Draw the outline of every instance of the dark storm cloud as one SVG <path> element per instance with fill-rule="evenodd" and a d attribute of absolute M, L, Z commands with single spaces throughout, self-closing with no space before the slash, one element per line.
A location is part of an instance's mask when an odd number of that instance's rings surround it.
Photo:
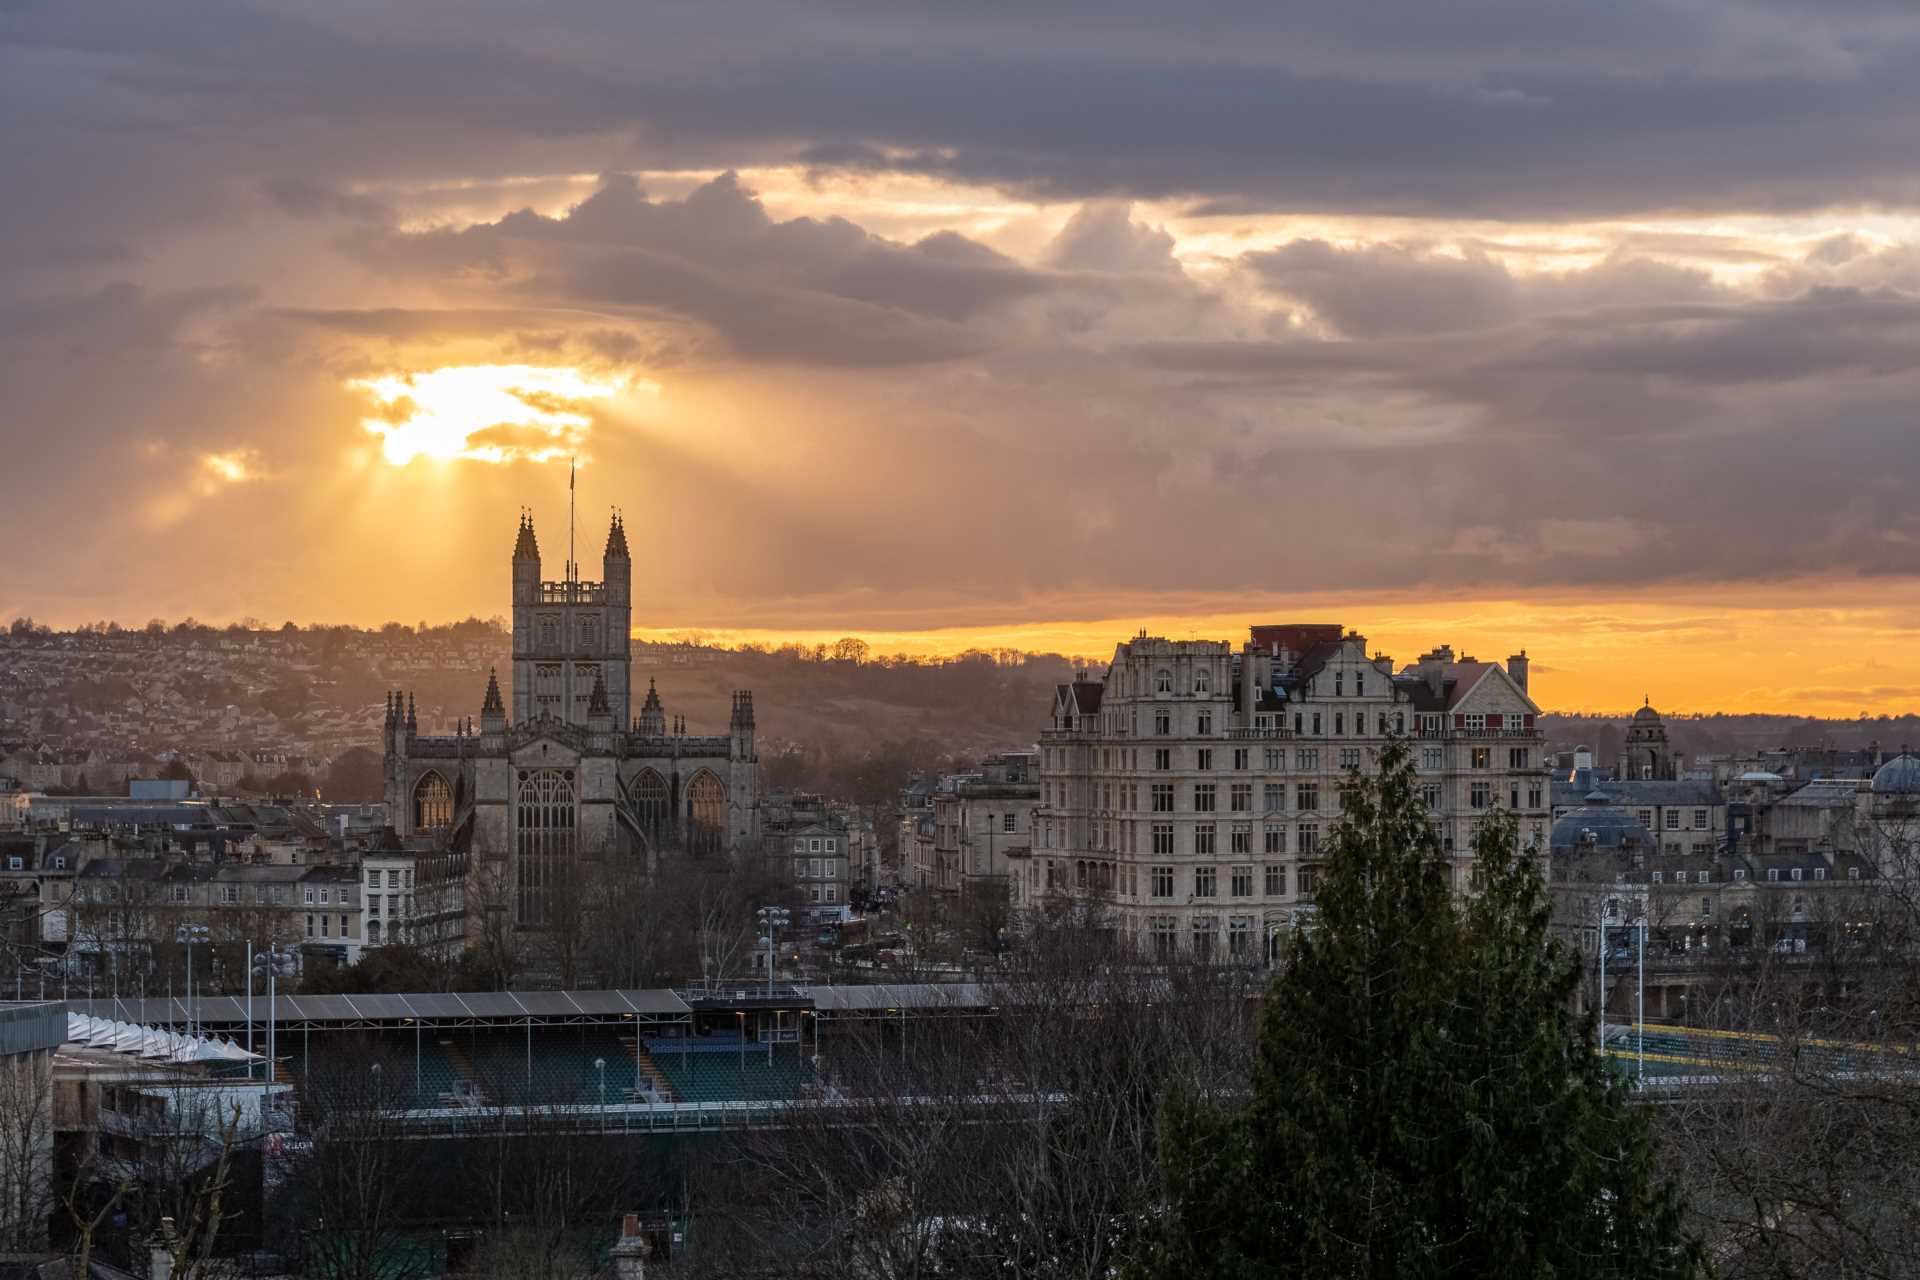
<path fill-rule="evenodd" d="M 168 180 L 172 164 L 227 174 L 272 162 L 275 137 L 298 143 L 319 184 L 340 173 L 474 172 L 490 157 L 527 171 L 531 155 L 589 166 L 612 146 L 655 163 L 742 164 L 785 157 L 911 169 L 1077 198 L 1098 194 L 1212 197 L 1242 206 L 1532 216 L 1674 208 L 1783 207 L 1916 199 L 1909 144 L 1920 118 L 1920 33 L 1910 15 L 1882 5 L 1635 4 L 1549 7 L 1517 0 L 1439 7 L 1407 0 L 1362 6 L 1221 6 L 1200 14 L 1145 4 L 881 9 L 826 3 L 579 5 L 557 11 L 441 5 L 276 11 L 260 5 L 21 7 L 6 19 L 12 162 L 54 183 L 28 192 L 29 211 L 45 214 L 64 174 L 62 137 L 110 152 L 158 190 L 157 213 L 182 216 L 204 206 L 204 191 Z M 111 228 L 80 226 L 70 244 L 112 246 Z M 88 187 L 124 191 L 114 170 L 91 170 Z"/>
<path fill-rule="evenodd" d="M 347 243 L 361 259 L 382 272 L 430 278 L 476 276 L 529 299 L 559 299 L 596 308 L 660 311 L 708 326 L 741 357 L 853 366 L 910 364 L 979 355 L 993 344 L 986 330 L 965 323 L 1049 287 L 1046 278 L 984 246 L 952 233 L 935 234 L 913 245 L 893 244 L 841 219 L 775 221 L 730 173 L 699 187 L 683 200 L 649 200 L 629 176 L 615 175 L 564 217 L 551 218 L 526 210 L 464 230 L 415 233 L 390 230 L 355 235 Z"/>
<path fill-rule="evenodd" d="M 1608 586 L 1918 572 L 1920 249 L 1894 240 L 1920 200 L 1911 143 L 1920 133 L 1920 23 L 1904 5 L 1867 3 L 1381 4 L 1191 8 L 1144 3 L 929 7 L 656 1 L 648 4 L 13 5 L 0 18 L 0 365 L 9 460 L 29 474 L 85 477 L 94 523 L 46 552 L 37 587 L 109 601 L 138 581 L 131 547 L 178 565 L 183 594 L 213 581 L 296 581 L 338 524 L 385 548 L 388 511 L 351 523 L 339 456 L 369 445 L 344 378 L 453 361 L 569 360 L 654 378 L 739 432 L 731 453 L 703 452 L 650 423 L 595 426 L 591 449 L 604 475 L 668 477 L 634 529 L 666 546 L 701 527 L 708 556 L 675 559 L 658 586 L 737 600 L 937 591 L 971 603 L 1045 594 L 1355 587 Z M 565 216 L 545 216 L 581 172 L 743 170 L 786 163 L 836 181 L 921 173 L 1074 202 L 1056 239 L 1012 258 L 957 228 L 890 236 L 848 218 L 776 218 L 731 175 L 666 198 L 615 175 Z M 1261 232 L 1183 270 L 1171 235 L 1128 207 L 1141 195 L 1213 212 L 1629 221 L 1583 269 L 1542 271 L 1493 228 L 1412 227 L 1280 242 Z M 1686 236 L 1654 224 L 1665 210 L 1782 215 L 1833 209 L 1797 248 L 1727 232 Z M 203 454 L 253 449 L 265 478 L 239 494 L 201 492 Z M 26 527 L 59 527 L 71 498 L 35 485 L 15 513 Z M 511 503 L 527 476 L 469 468 L 472 504 Z M 537 444 L 510 426 L 482 439 Z"/>
<path fill-rule="evenodd" d="M 1475 329 L 1512 323 L 1522 317 L 1584 311 L 1603 306 L 1712 298 L 1718 294 L 1704 273 L 1645 259 L 1611 258 L 1584 270 L 1517 278 L 1501 261 L 1481 251 L 1458 257 L 1388 243 L 1344 250 L 1318 240 L 1300 240 L 1271 251 L 1246 254 L 1243 260 L 1268 288 L 1303 304 L 1346 336 L 1366 338 Z"/>

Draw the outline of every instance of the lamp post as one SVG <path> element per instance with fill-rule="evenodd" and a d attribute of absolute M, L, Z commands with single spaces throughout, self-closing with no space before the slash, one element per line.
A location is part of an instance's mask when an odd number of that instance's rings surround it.
<path fill-rule="evenodd" d="M 604 1057 L 597 1057 L 594 1063 L 599 1080 L 600 1103 L 603 1109 L 606 1105 L 605 1082 L 605 1073 L 606 1061 Z"/>
<path fill-rule="evenodd" d="M 266 979 L 268 1003 L 266 1032 L 267 1066 L 266 1078 L 269 1083 L 275 1082 L 277 1035 L 275 1024 L 277 977 L 284 966 L 290 973 L 293 965 L 292 954 L 277 952 L 275 939 L 269 938 L 266 951 L 254 953 L 250 964 L 249 983 L 250 990 L 254 974 L 264 975 Z"/>
<path fill-rule="evenodd" d="M 1608 899 L 1601 898 L 1597 944 L 1598 970 L 1598 990 L 1597 995 L 1598 1017 L 1598 1050 L 1604 1057 L 1606 1046 L 1606 990 L 1605 969 L 1608 940 L 1607 933 Z"/>
<path fill-rule="evenodd" d="M 777 929 L 787 927 L 790 922 L 790 912 L 784 908 L 764 905 L 757 910 L 756 915 L 763 929 L 767 944 L 767 997 L 771 1000 L 775 957 L 775 935 Z"/>
<path fill-rule="evenodd" d="M 186 951 L 186 1032 L 190 1037 L 194 1032 L 193 999 L 194 992 L 193 975 L 193 944 L 197 941 L 205 941 L 210 936 L 208 927 L 203 924 L 182 924 L 176 927 L 176 942 L 184 944 Z"/>

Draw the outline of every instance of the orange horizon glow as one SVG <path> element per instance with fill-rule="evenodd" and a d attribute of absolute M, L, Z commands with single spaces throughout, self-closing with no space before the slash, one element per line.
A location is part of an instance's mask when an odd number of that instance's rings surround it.
<path fill-rule="evenodd" d="M 1450 643 L 1456 653 L 1502 663 L 1523 648 L 1530 658 L 1532 696 L 1545 710 L 1625 716 L 1647 699 L 1665 714 L 1761 713 L 1842 718 L 1920 713 L 1920 676 L 1910 661 L 1920 614 L 1900 599 L 1866 606 L 1816 598 L 1800 608 L 1769 605 L 1726 588 L 1717 603 L 1689 609 L 1680 602 L 1581 600 L 1466 600 L 1414 607 L 1382 600 L 1324 598 L 1243 610 L 906 629 L 636 627 L 635 639 L 658 642 L 686 639 L 724 647 L 832 644 L 844 636 L 862 639 L 876 656 L 949 657 L 971 650 L 1011 649 L 1063 655 L 1102 671 L 1116 645 L 1141 632 L 1173 639 L 1226 640 L 1238 649 L 1252 624 L 1285 621 L 1339 623 L 1366 636 L 1371 650 L 1389 655 L 1400 668 L 1435 646 Z"/>
<path fill-rule="evenodd" d="M 1920 713 L 1920 682 L 1911 659 L 1920 630 L 1920 582 L 1877 582 L 1865 600 L 1860 583 L 1701 589 L 1698 603 L 1675 591 L 1628 601 L 1545 593 L 1538 599 L 1441 599 L 1414 604 L 1387 596 L 1244 597 L 1229 601 L 1183 600 L 1181 611 L 1107 601 L 1097 615 L 1077 618 L 1012 617 L 995 624 L 957 625 L 928 616 L 922 626 L 820 602 L 813 609 L 790 609 L 794 626 L 766 618 L 742 625 L 658 624 L 633 627 L 634 639 L 654 643 L 686 641 L 726 648 L 827 645 L 849 636 L 867 643 L 872 655 L 940 659 L 971 651 L 1011 650 L 1062 655 L 1100 673 L 1118 644 L 1138 634 L 1243 643 L 1250 625 L 1277 622 L 1338 623 L 1367 637 L 1369 648 L 1403 666 L 1434 646 L 1451 643 L 1456 653 L 1504 663 L 1518 649 L 1529 653 L 1532 697 L 1547 711 L 1624 716 L 1647 699 L 1664 714 L 1761 713 L 1839 718 Z M 806 613 L 847 616 L 847 625 L 806 624 Z M 747 615 L 753 606 L 712 611 Z"/>

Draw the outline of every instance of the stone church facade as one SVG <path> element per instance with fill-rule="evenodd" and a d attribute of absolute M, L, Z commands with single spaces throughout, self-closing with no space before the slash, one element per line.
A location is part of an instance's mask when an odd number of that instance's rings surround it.
<path fill-rule="evenodd" d="M 425 837 L 455 853 L 442 894 L 464 901 L 454 918 L 498 905 L 518 930 L 549 926 L 577 872 L 590 863 L 651 877 L 667 852 L 711 860 L 758 853 L 759 792 L 752 694 L 735 692 L 726 734 L 689 735 L 684 717 L 669 717 L 651 681 L 638 717 L 631 715 L 631 558 L 621 519 L 614 517 L 606 542 L 601 582 L 580 581 L 576 564 L 558 581 L 544 580 L 532 518 L 523 514 L 513 555 L 511 715 L 496 672 L 490 673 L 477 724 L 463 720 L 452 735 L 422 735 L 410 695 L 390 697 L 384 731 L 385 789 L 389 822 L 402 837 Z"/>

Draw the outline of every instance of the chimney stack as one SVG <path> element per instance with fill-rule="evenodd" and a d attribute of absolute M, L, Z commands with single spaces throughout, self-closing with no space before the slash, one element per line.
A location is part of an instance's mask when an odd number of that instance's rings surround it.
<path fill-rule="evenodd" d="M 611 1252 L 615 1280 L 644 1280 L 645 1262 L 650 1251 L 646 1237 L 641 1233 L 638 1214 L 628 1213 L 623 1216 L 620 1239 Z"/>
<path fill-rule="evenodd" d="M 1507 668 L 1508 674 L 1523 694 L 1528 692 L 1528 677 L 1529 663 L 1527 653 L 1523 650 L 1508 658 Z"/>

